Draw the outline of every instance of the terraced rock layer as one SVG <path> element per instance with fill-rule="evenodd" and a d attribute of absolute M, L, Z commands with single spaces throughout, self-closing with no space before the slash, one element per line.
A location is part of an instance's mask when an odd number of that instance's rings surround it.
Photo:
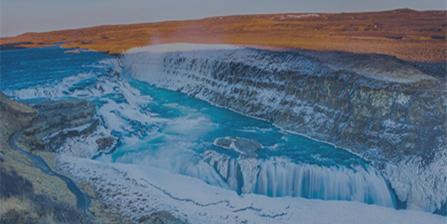
<path fill-rule="evenodd" d="M 413 174 L 424 179 L 423 175 L 429 175 L 429 184 L 423 183 L 422 192 L 411 188 L 422 183 L 409 184 L 410 191 L 399 193 L 402 200 L 413 202 L 407 195 L 417 194 L 435 190 L 435 194 L 441 194 L 447 190 L 442 166 L 428 168 L 429 172 L 425 174 L 426 168 L 438 161 L 443 161 L 440 157 L 446 150 L 447 104 L 446 85 L 439 80 L 425 74 L 411 65 L 393 57 L 373 54 L 327 53 L 311 51 L 287 51 L 281 52 L 242 48 L 225 45 L 193 45 L 172 44 L 131 50 L 121 61 L 125 74 L 162 88 L 178 91 L 222 107 L 234 110 L 243 114 L 264 119 L 285 129 L 347 148 L 374 162 L 378 168 L 384 170 L 387 164 L 411 164 L 417 171 Z M 385 174 L 396 183 L 405 182 L 398 168 Z M 419 201 L 415 203 L 427 210 L 434 211 L 435 206 Z M 433 202 L 444 203 L 446 198 L 431 195 Z"/>

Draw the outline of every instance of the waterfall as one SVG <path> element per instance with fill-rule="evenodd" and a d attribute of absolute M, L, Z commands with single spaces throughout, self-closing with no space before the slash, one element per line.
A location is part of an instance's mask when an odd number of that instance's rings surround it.
<path fill-rule="evenodd" d="M 224 181 L 228 184 L 228 188 L 241 193 L 253 193 L 266 195 L 272 197 L 283 197 L 285 196 L 327 200 L 337 200 L 356 201 L 371 204 L 375 204 L 388 207 L 395 207 L 395 201 L 393 195 L 390 191 L 386 182 L 379 172 L 370 166 L 365 168 L 361 166 L 356 166 L 351 168 L 345 167 L 326 167 L 310 164 L 300 164 L 294 163 L 290 158 L 274 157 L 267 159 L 259 159 L 251 157 L 247 158 L 242 156 L 235 158 L 210 150 L 203 153 L 204 161 L 211 165 L 221 176 Z"/>
<path fill-rule="evenodd" d="M 445 85 L 438 80 L 425 74 L 408 63 L 381 55 L 362 55 L 338 52 L 291 51 L 272 51 L 223 45 L 167 44 L 154 47 L 150 46 L 133 50 L 124 55 L 122 64 L 126 75 L 161 88 L 177 91 L 227 109 L 233 110 L 245 115 L 263 119 L 284 129 L 347 148 L 374 162 L 391 185 L 401 201 L 405 201 L 413 208 L 433 212 L 447 202 L 447 176 L 441 153 L 445 151 L 446 134 L 445 123 L 446 119 L 445 104 Z M 345 180 L 358 186 L 363 185 L 362 173 L 368 171 L 352 171 L 356 178 Z M 309 197 L 325 198 L 321 193 L 316 193 L 310 185 L 299 191 Z M 363 195 L 360 191 L 364 190 L 368 194 L 374 194 L 376 185 L 370 189 L 350 187 L 350 194 Z M 280 179 L 273 170 L 260 171 L 270 178 Z M 301 171 L 315 182 L 326 180 L 314 175 Z M 349 196 L 354 200 L 372 203 L 373 199 Z M 271 195 L 283 194 L 283 191 L 269 189 Z M 298 168 L 287 167 L 278 168 L 290 171 Z M 411 171 L 410 178 L 403 174 Z M 246 190 L 255 188 L 247 185 Z M 334 185 L 339 188 L 348 186 Z M 408 113 L 422 110 L 423 112 Z"/>

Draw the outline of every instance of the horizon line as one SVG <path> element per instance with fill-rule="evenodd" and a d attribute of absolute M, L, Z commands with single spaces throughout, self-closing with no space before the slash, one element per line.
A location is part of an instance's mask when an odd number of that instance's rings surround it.
<path fill-rule="evenodd" d="M 430 9 L 426 10 L 418 10 L 406 7 L 402 8 L 398 8 L 382 10 L 373 10 L 357 11 L 335 12 L 292 12 L 270 13 L 256 13 L 236 14 L 232 14 L 211 16 L 203 17 L 193 19 L 175 20 L 177 19 L 169 20 L 164 20 L 149 22 L 122 23 L 105 24 L 101 24 L 89 26 L 69 27 L 60 29 L 43 31 L 31 31 L 22 33 L 15 36 L 0 36 L 0 39 L 13 38 L 23 35 L 28 34 L 34 34 L 49 33 L 53 32 L 74 30 L 81 29 L 85 29 L 106 26 L 132 25 L 145 24 L 151 24 L 167 22 L 193 21 L 197 21 L 211 18 L 220 17 L 226 17 L 245 16 L 268 15 L 275 15 L 298 14 L 345 14 L 343 13 L 349 14 L 383 12 L 388 12 L 402 10 L 408 10 L 418 12 L 443 11 L 447 11 L 447 9 L 439 10 L 434 10 Z M 1 28 L 0 31 L 1 34 Z"/>

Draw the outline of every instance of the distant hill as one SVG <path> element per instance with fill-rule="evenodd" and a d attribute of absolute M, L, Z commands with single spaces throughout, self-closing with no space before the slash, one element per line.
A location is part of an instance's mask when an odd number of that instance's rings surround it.
<path fill-rule="evenodd" d="M 324 13 L 318 13 L 251 15 L 241 15 L 205 18 L 198 20 L 172 21 L 125 25 L 110 25 L 70 30 L 55 31 L 42 33 L 26 33 L 16 37 L 0 39 L 2 44 L 0 49 L 30 48 L 48 46 L 57 43 L 65 43 L 61 47 L 70 48 L 85 48 L 111 54 L 119 54 L 133 47 L 176 42 L 250 45 L 262 48 L 269 47 L 306 49 L 328 51 L 343 51 L 361 53 L 378 53 L 392 55 L 404 60 L 416 62 L 436 62 L 441 63 L 446 61 L 446 27 L 447 11 L 417 11 L 409 9 L 399 9 L 391 11 L 334 14 Z"/>

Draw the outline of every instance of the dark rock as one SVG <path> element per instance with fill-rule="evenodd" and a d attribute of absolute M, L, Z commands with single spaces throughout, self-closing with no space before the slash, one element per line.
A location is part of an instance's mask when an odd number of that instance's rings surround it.
<path fill-rule="evenodd" d="M 116 78 L 121 78 L 121 76 L 119 72 L 115 72 L 114 74 L 113 72 L 113 76 L 118 77 Z"/>
<path fill-rule="evenodd" d="M 143 71 L 153 69 L 152 56 L 150 51 L 125 54 L 122 59 L 124 68 L 136 78 L 147 81 L 154 86 L 180 92 L 240 113 L 265 120 L 282 128 L 317 139 L 332 143 L 340 147 L 349 149 L 372 162 L 392 183 L 410 181 L 401 179 L 396 180 L 396 176 L 406 165 L 417 167 L 412 175 L 427 175 L 415 183 L 411 182 L 411 188 L 427 191 L 445 192 L 447 174 L 438 172 L 434 162 L 444 158 L 442 152 L 447 148 L 447 91 L 444 76 L 434 74 L 437 72 L 445 74 L 445 66 L 419 66 L 415 69 L 415 64 L 403 61 L 391 56 L 372 54 L 356 54 L 344 52 L 292 51 L 273 51 L 253 49 L 221 49 L 215 50 L 167 52 L 157 58 L 163 65 L 159 72 L 160 78 L 149 78 Z M 427 194 L 425 199 L 413 203 L 428 202 L 432 204 L 431 209 L 445 202 L 447 198 L 445 194 L 434 196 Z M 419 197 L 412 194 L 421 190 L 406 190 L 400 192 L 402 200 Z M 424 73 L 429 72 L 431 76 Z"/>
<path fill-rule="evenodd" d="M 447 216 L 447 202 L 445 202 L 440 208 L 434 211 L 434 214 L 442 215 L 443 216 Z"/>
<path fill-rule="evenodd" d="M 138 223 L 145 224 L 183 224 L 187 223 L 180 220 L 181 219 L 176 218 L 169 213 L 165 211 L 160 211 L 162 212 L 155 212 L 148 216 L 144 216 L 139 219 L 138 222 Z"/>
<path fill-rule="evenodd" d="M 110 69 L 106 72 L 110 73 L 108 74 L 116 77 L 120 79 L 121 77 L 120 73 L 113 70 L 114 69 Z M 118 57 L 120 57 L 119 55 Z"/>
<path fill-rule="evenodd" d="M 425 62 L 413 62 L 413 65 L 420 70 L 426 73 L 427 74 L 437 78 L 443 81 L 444 83 L 447 82 L 447 64 L 444 62 L 435 63 Z"/>
<path fill-rule="evenodd" d="M 259 142 L 255 140 L 238 137 L 221 137 L 223 138 L 219 138 L 215 139 L 214 144 L 215 145 L 225 149 L 232 149 L 242 154 L 251 155 L 255 155 L 255 151 L 259 149 L 262 149 L 263 147 Z"/>
<path fill-rule="evenodd" d="M 95 131 L 99 122 L 98 120 L 93 118 L 95 111 L 94 104 L 85 100 L 77 99 L 66 99 L 68 100 L 52 101 L 46 100 L 32 103 L 31 106 L 39 111 L 39 116 L 33 121 L 31 126 L 24 131 L 25 136 L 33 148 L 53 151 L 59 147 L 67 138 L 84 135 L 88 135 Z"/>
<path fill-rule="evenodd" d="M 104 137 L 106 138 L 101 138 L 96 140 L 96 142 L 98 145 L 98 150 L 103 151 L 107 149 L 109 149 L 114 146 L 116 141 L 114 137 Z"/>
<path fill-rule="evenodd" d="M 25 127 L 29 125 L 29 122 L 39 115 L 38 114 L 37 111 L 33 109 L 22 103 L 16 102 L 9 99 L 0 91 L 0 119 L 1 123 L 0 128 L 0 134 L 1 132 L 0 140 L 7 140 L 11 134 L 17 131 L 21 130 Z"/>
<path fill-rule="evenodd" d="M 18 43 L 2 44 L 0 44 L 0 51 L 13 50 L 21 49 L 25 49 L 26 48 L 21 46 L 21 45 L 28 44 L 34 44 L 31 42 L 18 42 Z"/>
<path fill-rule="evenodd" d="M 342 147 L 350 149 L 374 161 L 379 153 L 380 157 L 396 163 L 406 156 L 418 156 L 429 162 L 440 148 L 446 146 L 447 136 L 447 101 L 446 86 L 438 79 L 425 74 L 411 64 L 390 56 L 374 54 L 356 54 L 340 52 L 292 51 L 273 51 L 249 49 L 234 50 L 173 52 L 164 54 L 163 77 L 151 85 L 176 90 L 226 108 L 234 110 L 243 114 L 263 119 L 289 130 L 318 139 L 330 142 Z M 133 64 L 145 65 L 147 57 L 136 55 L 126 54 L 123 60 L 131 60 Z M 186 79 L 194 80 L 185 85 L 172 85 Z M 216 55 L 212 60 L 208 57 L 210 53 Z"/>

